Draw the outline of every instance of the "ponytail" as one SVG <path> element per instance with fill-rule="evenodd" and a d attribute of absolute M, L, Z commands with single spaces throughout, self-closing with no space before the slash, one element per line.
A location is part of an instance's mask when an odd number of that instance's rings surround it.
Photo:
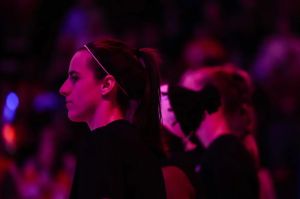
<path fill-rule="evenodd" d="M 134 123 L 140 130 L 143 133 L 142 136 L 145 142 L 156 152 L 160 153 L 162 152 L 161 141 L 161 134 L 160 136 L 161 128 L 161 120 L 160 97 L 160 85 L 159 66 L 161 62 L 160 57 L 156 50 L 149 48 L 143 48 L 138 50 L 137 50 L 136 54 L 141 64 L 145 69 L 145 79 L 146 77 L 145 85 L 145 89 L 140 101 L 139 105 L 136 110 L 133 120 Z"/>

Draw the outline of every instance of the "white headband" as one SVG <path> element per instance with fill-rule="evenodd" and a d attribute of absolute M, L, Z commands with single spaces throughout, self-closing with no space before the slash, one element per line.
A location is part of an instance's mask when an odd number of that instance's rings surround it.
<path fill-rule="evenodd" d="M 100 62 L 95 56 L 92 52 L 87 45 L 84 45 L 84 46 L 89 53 L 90 53 L 93 58 L 101 68 L 107 75 L 111 75 Z M 125 89 L 116 81 L 117 84 L 124 94 L 129 97 L 129 96 Z"/>

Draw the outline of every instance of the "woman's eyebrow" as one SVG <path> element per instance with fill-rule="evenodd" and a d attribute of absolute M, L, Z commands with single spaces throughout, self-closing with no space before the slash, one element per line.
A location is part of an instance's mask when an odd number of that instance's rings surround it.
<path fill-rule="evenodd" d="M 77 75 L 79 73 L 76 71 L 72 70 L 68 72 L 69 76 L 73 75 Z"/>

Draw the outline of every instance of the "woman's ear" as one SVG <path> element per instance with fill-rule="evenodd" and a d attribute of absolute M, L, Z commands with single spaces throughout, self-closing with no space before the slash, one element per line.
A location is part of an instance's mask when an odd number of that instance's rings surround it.
<path fill-rule="evenodd" d="M 100 91 L 102 95 L 106 95 L 110 93 L 111 93 L 112 89 L 113 91 L 116 85 L 116 81 L 115 78 L 111 75 L 107 75 L 107 76 L 103 78 L 100 89 Z"/>

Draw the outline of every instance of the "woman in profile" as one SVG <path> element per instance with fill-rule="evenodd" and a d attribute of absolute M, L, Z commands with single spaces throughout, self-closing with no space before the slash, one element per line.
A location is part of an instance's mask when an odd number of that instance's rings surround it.
<path fill-rule="evenodd" d="M 179 83 L 174 85 L 170 84 L 162 90 L 163 98 L 162 96 L 163 123 L 167 130 L 182 141 L 184 151 L 180 153 L 176 152 L 170 155 L 171 162 L 183 170 L 187 175 L 192 183 L 196 192 L 196 199 L 258 199 L 260 194 L 259 185 L 258 172 L 254 158 L 257 152 L 252 131 L 254 131 L 254 115 L 251 104 L 252 90 L 252 86 L 249 78 L 246 73 L 239 69 L 229 66 L 217 66 L 209 68 L 203 68 L 190 70 L 184 73 Z"/>
<path fill-rule="evenodd" d="M 60 93 L 65 97 L 69 120 L 76 122 L 86 122 L 91 132 L 86 137 L 81 147 L 71 193 L 70 198 L 90 199 L 109 198 L 117 199 L 121 198 L 156 199 L 165 198 L 164 183 L 158 157 L 161 151 L 160 130 L 159 81 L 158 68 L 159 60 L 157 54 L 153 49 L 146 48 L 138 49 L 132 49 L 123 43 L 115 40 L 100 40 L 86 44 L 75 53 L 70 63 L 68 77 L 60 89 Z"/>

